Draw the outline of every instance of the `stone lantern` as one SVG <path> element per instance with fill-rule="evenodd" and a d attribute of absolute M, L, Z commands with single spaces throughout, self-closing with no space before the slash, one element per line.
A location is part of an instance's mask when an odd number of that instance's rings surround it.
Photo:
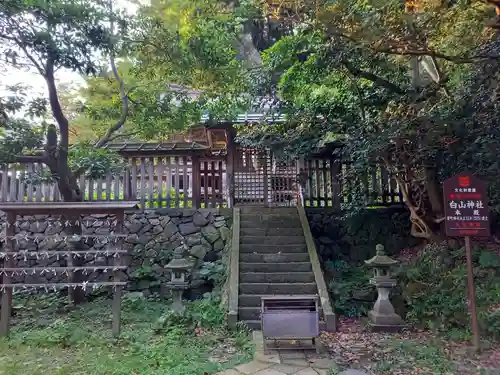
<path fill-rule="evenodd" d="M 185 307 L 182 302 L 182 297 L 183 291 L 187 289 L 189 283 L 187 279 L 187 271 L 191 268 L 191 264 L 183 257 L 183 247 L 179 247 L 174 250 L 173 259 L 164 267 L 171 272 L 171 278 L 167 285 L 172 291 L 173 302 L 172 305 L 172 310 L 180 314 L 181 314 L 185 311 Z"/>
<path fill-rule="evenodd" d="M 371 311 L 369 311 L 368 315 L 372 329 L 376 331 L 397 331 L 404 327 L 404 322 L 400 316 L 395 311 L 391 303 L 389 298 L 391 290 L 398 284 L 391 274 L 391 268 L 399 261 L 392 259 L 385 254 L 383 245 L 379 244 L 376 247 L 376 255 L 372 258 L 364 262 L 374 270 L 374 275 L 370 280 L 370 284 L 375 285 L 378 293 L 378 297 Z"/>

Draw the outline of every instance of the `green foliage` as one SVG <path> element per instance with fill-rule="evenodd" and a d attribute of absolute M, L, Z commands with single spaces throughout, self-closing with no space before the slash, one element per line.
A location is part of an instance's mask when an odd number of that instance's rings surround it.
<path fill-rule="evenodd" d="M 109 13 L 106 6 L 102 2 L 90 1 L 81 1 L 77 2 L 62 0 L 47 2 L 38 0 L 32 1 L 6 0 L 0 7 L 0 50 L 9 63 L 18 64 L 28 63 L 36 69 L 43 70 L 47 68 L 43 62 L 50 61 L 56 68 L 63 68 L 87 74 L 96 73 L 96 66 L 93 57 L 96 51 L 108 50 L 110 43 L 110 31 L 103 25 L 103 21 L 117 18 Z M 16 47 L 25 54 L 19 57 Z"/>
<path fill-rule="evenodd" d="M 442 214 L 439 181 L 461 170 L 472 170 L 494 182 L 498 173 L 495 151 L 498 147 L 498 118 L 494 108 L 496 95 L 489 85 L 498 81 L 497 62 L 486 63 L 469 57 L 485 52 L 498 57 L 498 36 L 483 26 L 493 10 L 482 2 L 419 2 L 418 16 L 409 14 L 401 1 L 371 1 L 343 0 L 321 7 L 313 14 L 307 10 L 310 4 L 300 1 L 289 5 L 296 13 L 293 18 L 279 14 L 281 22 L 295 25 L 294 33 L 279 40 L 263 53 L 266 71 L 272 78 L 270 87 L 280 101 L 279 110 L 288 116 L 288 121 L 277 126 L 270 124 L 242 127 L 240 137 L 246 144 L 271 147 L 294 156 L 313 154 L 319 147 L 340 140 L 343 147 L 333 152 L 354 163 L 349 171 L 344 171 L 344 180 L 355 181 L 373 165 L 382 165 L 397 179 L 406 196 L 405 202 L 413 211 L 411 234 L 430 239 L 439 229 L 435 222 Z M 364 204 L 364 192 L 360 190 L 351 196 L 353 204 Z M 421 72 L 417 78 L 410 61 L 418 58 Z M 487 124 L 479 119 L 483 116 L 488 119 Z"/>
<path fill-rule="evenodd" d="M 401 314 L 408 323 L 416 326 L 428 328 L 449 336 L 453 339 L 466 339 L 471 337 L 470 319 L 467 302 L 467 273 L 465 261 L 465 252 L 463 248 L 456 250 L 450 249 L 444 244 L 427 245 L 419 256 L 404 264 L 394 273 L 399 276 L 398 287 L 394 290 L 391 300 L 397 312 Z M 376 289 L 368 283 L 372 273 L 360 263 L 336 260 L 324 262 L 324 267 L 329 289 L 335 309 L 341 315 L 352 317 L 364 316 L 376 300 Z M 485 337 L 499 340 L 500 334 L 498 320 L 500 312 L 500 256 L 495 250 L 475 248 L 473 252 L 474 275 L 476 286 L 476 297 L 480 329 Z"/>
<path fill-rule="evenodd" d="M 221 288 L 225 281 L 226 281 L 227 275 L 226 265 L 223 260 L 218 260 L 214 262 L 204 262 L 201 267 L 200 272 L 201 276 L 205 278 L 206 280 L 213 281 L 215 287 Z"/>
<path fill-rule="evenodd" d="M 29 154 L 34 150 L 41 148 L 43 144 L 43 139 L 47 126 L 47 122 L 43 120 L 46 110 L 46 104 L 42 99 L 36 98 L 29 98 L 27 87 L 18 85 L 10 87 L 6 87 L 7 96 L 0 96 L 0 128 L 2 140 L 0 147 L 0 160 L 11 161 L 15 160 L 15 157 L 21 154 Z"/>
<path fill-rule="evenodd" d="M 420 258 L 412 265 L 404 269 L 402 273 L 404 288 L 404 296 L 408 307 L 407 320 L 413 323 L 436 329 L 445 333 L 454 330 L 470 334 L 470 320 L 467 304 L 467 275 L 464 249 L 455 250 L 447 249 L 445 245 L 434 245 L 427 247 Z M 476 295 L 480 327 L 484 334 L 496 338 L 500 337 L 498 321 L 498 303 L 500 299 L 500 256 L 490 250 L 483 250 L 475 248 L 473 252 L 474 275 L 476 286 Z M 434 293 L 428 293 L 430 289 Z"/>
<path fill-rule="evenodd" d="M 362 267 L 350 264 L 344 261 L 339 260 L 326 262 L 325 267 L 325 271 L 331 278 L 328 284 L 329 291 L 333 302 L 336 313 L 349 317 L 357 317 L 364 316 L 373 305 L 374 295 L 374 290 L 373 286 L 369 284 L 369 279 L 370 275 L 367 269 Z"/>
<path fill-rule="evenodd" d="M 0 54 L 11 69 L 28 69 L 40 75 L 45 80 L 49 100 L 27 100 L 26 95 L 21 92 L 13 92 L 19 100 L 0 100 L 1 124 L 4 135 L 8 135 L 8 141 L 3 144 L 0 153 L 1 162 L 22 161 L 27 149 L 31 155 L 30 162 L 44 163 L 48 166 L 54 178 L 58 179 L 61 194 L 66 201 L 83 200 L 77 182 L 78 178 L 89 168 L 89 174 L 93 176 L 101 173 L 115 161 L 111 155 L 90 150 L 87 155 L 83 155 L 83 144 L 74 151 L 76 158 L 68 162 L 69 144 L 69 118 L 65 114 L 59 98 L 55 75 L 56 70 L 63 69 L 86 75 L 96 75 L 100 66 L 95 56 L 104 55 L 113 56 L 121 38 L 127 34 L 127 24 L 119 11 L 112 9 L 113 2 L 89 1 L 29 1 L 9 0 L 0 4 Z M 20 121 L 13 118 L 13 113 L 23 108 L 27 110 L 26 115 L 31 117 L 31 121 Z M 123 102 L 124 118 L 110 129 L 111 133 L 116 132 L 126 119 L 126 106 Z M 51 110 L 51 118 L 45 119 L 47 105 Z M 97 157 L 95 161 L 90 162 L 89 155 Z M 70 170 L 71 163 L 78 170 Z M 112 66 L 115 58 L 111 58 Z"/>
<path fill-rule="evenodd" d="M 205 300 L 188 303 L 185 318 L 166 313 L 168 302 L 145 298 L 141 293 L 124 294 L 122 305 L 122 333 L 119 340 L 111 338 L 111 301 L 102 299 L 78 307 L 67 313 L 60 311 L 64 306 L 61 299 L 48 295 L 42 298 L 37 297 L 28 302 L 16 301 L 24 306 L 19 308 L 10 340 L 0 340 L 0 357 L 2 361 L 2 374 L 9 375 L 23 373 L 37 375 L 46 373 L 64 375 L 74 374 L 119 375 L 138 373 L 146 375 L 160 374 L 171 375 L 189 375 L 206 372 L 214 373 L 248 359 L 249 349 L 249 337 L 247 332 L 242 331 L 231 333 L 224 327 L 224 313 L 218 308 L 219 302 L 215 300 Z M 226 363 L 220 364 L 209 360 L 220 356 L 231 359 Z M 163 316 L 165 320 L 163 329 L 155 330 L 158 319 Z M 230 347 L 233 354 L 224 352 Z"/>
<path fill-rule="evenodd" d="M 192 330 L 197 327 L 206 328 L 223 326 L 225 321 L 225 313 L 221 307 L 219 298 L 210 297 L 192 302 L 186 302 L 188 307 L 185 313 L 181 315 L 171 310 L 169 310 L 158 319 L 155 324 L 155 330 L 158 332 L 166 332 L 179 329 Z"/>
<path fill-rule="evenodd" d="M 114 152 L 107 149 L 103 149 L 95 148 L 91 142 L 85 141 L 72 146 L 70 150 L 70 155 L 69 164 L 72 171 L 84 170 L 86 177 L 96 179 L 109 174 L 116 175 L 122 172 L 125 166 L 125 161 L 121 156 Z"/>

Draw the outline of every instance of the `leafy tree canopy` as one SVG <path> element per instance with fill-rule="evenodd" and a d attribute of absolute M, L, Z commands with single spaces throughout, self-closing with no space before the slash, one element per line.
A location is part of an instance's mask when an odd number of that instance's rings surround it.
<path fill-rule="evenodd" d="M 256 146 L 266 146 L 290 155 L 308 155 L 331 141 L 341 141 L 343 146 L 334 152 L 354 163 L 354 179 L 371 166 L 382 165 L 397 179 L 412 217 L 413 235 L 432 239 L 439 231 L 443 213 L 439 181 L 460 170 L 471 169 L 494 181 L 499 180 L 495 151 L 498 147 L 498 60 L 500 49 L 495 8 L 485 1 L 418 0 L 404 4 L 399 0 L 342 0 L 334 2 L 283 2 L 248 0 L 237 2 L 185 0 L 153 0 L 150 4 L 140 6 L 134 17 L 125 18 L 113 11 L 109 4 L 89 0 L 77 2 L 9 1 L 0 7 L 0 41 L 9 63 L 34 67 L 46 80 L 51 112 L 59 131 L 57 148 L 53 148 L 48 137 L 41 157 L 59 179 L 71 187 L 68 199 L 74 199 L 78 188 L 72 181 L 88 164 L 68 161 L 69 120 L 62 108 L 73 113 L 73 129 L 85 129 L 94 146 L 101 146 L 118 137 L 132 136 L 143 139 L 163 139 L 171 132 L 197 123 L 202 113 L 209 113 L 213 119 L 229 119 L 248 108 L 256 95 L 274 98 L 275 110 L 287 114 L 287 121 L 281 124 L 247 124 L 240 129 L 239 135 L 242 142 Z M 67 100 L 61 100 L 53 76 L 56 68 L 72 69 L 86 75 L 86 86 Z M 1 101 L 4 115 L 18 104 L 4 97 Z M 50 128 L 42 121 L 38 127 L 24 125 L 29 134 Z"/>
<path fill-rule="evenodd" d="M 443 212 L 439 181 L 463 168 L 475 170 L 484 176 L 498 175 L 496 156 L 491 151 L 499 146 L 491 134 L 498 134 L 498 127 L 493 122 L 497 115 L 495 92 L 498 80 L 498 38 L 495 30 L 489 26 L 495 10 L 481 1 L 461 2 L 418 1 L 411 10 L 399 1 L 366 1 L 344 0 L 308 11 L 306 3 L 290 3 L 286 11 L 282 8 L 277 17 L 295 25 L 295 34 L 284 37 L 262 53 L 264 64 L 274 79 L 272 83 L 281 102 L 281 109 L 290 119 L 279 126 L 268 124 L 245 127 L 242 139 L 249 144 L 261 144 L 294 154 L 310 154 L 326 143 L 336 140 L 343 141 L 344 147 L 336 150 L 355 165 L 351 180 L 371 166 L 378 164 L 387 168 L 398 181 L 408 207 L 412 213 L 413 235 L 431 239 L 439 229 Z M 475 161 L 473 155 L 482 155 L 481 162 Z M 361 195 L 357 201 L 365 202 Z"/>
<path fill-rule="evenodd" d="M 45 108 L 42 101 L 27 101 L 25 96 L 1 99 L 4 120 L 2 124 L 5 129 L 6 138 L 2 145 L 1 154 L 9 161 L 43 162 L 49 167 L 53 177 L 57 179 L 60 191 L 65 200 L 78 200 L 83 197 L 76 181 L 78 177 L 85 170 L 71 171 L 69 161 L 69 121 L 61 105 L 55 78 L 56 70 L 65 69 L 87 75 L 97 74 L 98 70 L 97 59 L 100 55 L 111 56 L 111 65 L 114 66 L 113 53 L 119 43 L 114 33 L 125 35 L 127 24 L 118 12 L 114 12 L 110 4 L 99 1 L 83 1 L 8 0 L 0 3 L 0 50 L 6 62 L 15 68 L 24 68 L 35 72 L 45 79 L 48 96 L 48 103 L 52 116 L 52 124 L 47 125 L 45 120 L 38 124 L 17 119 L 12 115 L 24 107 L 38 109 L 32 114 L 40 116 Z M 20 147 L 31 149 L 42 144 L 44 149 L 31 155 L 20 157 L 18 152 Z M 119 129 L 124 123 L 123 117 L 109 129 Z M 122 100 L 125 112 L 127 99 L 122 86 Z M 41 136 L 46 128 L 46 136 Z"/>

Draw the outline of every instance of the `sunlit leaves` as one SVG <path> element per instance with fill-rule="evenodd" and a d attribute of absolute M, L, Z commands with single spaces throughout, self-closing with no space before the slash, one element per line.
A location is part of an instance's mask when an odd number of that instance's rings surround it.
<path fill-rule="evenodd" d="M 94 148 L 92 142 L 80 142 L 80 143 L 73 145 L 70 150 L 70 168 L 74 171 L 82 171 L 87 177 L 94 178 L 98 178 L 105 176 L 109 173 L 114 174 L 118 174 L 122 172 L 124 167 L 124 161 L 122 157 L 106 149 L 102 149 Z"/>
<path fill-rule="evenodd" d="M 41 0 L 26 1 L 14 0 L 9 0 L 0 4 L 0 48 L 4 54 L 15 48 L 18 52 L 19 59 L 15 62 L 16 65 L 34 67 L 42 73 L 45 68 L 45 62 L 49 59 L 53 62 L 55 67 L 60 67 L 88 74 L 92 74 L 96 72 L 94 55 L 100 51 L 107 51 L 110 46 L 110 35 L 105 23 L 109 21 L 110 16 L 104 3 L 84 0 L 76 1 L 61 0 L 48 2 Z"/>

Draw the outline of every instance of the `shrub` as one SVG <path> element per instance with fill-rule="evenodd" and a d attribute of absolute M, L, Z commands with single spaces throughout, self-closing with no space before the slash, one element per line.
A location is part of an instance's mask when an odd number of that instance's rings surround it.
<path fill-rule="evenodd" d="M 369 284 L 370 273 L 364 267 L 339 260 L 326 262 L 325 266 L 325 270 L 331 279 L 328 285 L 336 313 L 345 316 L 354 317 L 358 317 L 366 314 L 373 304 L 376 297 L 375 288 Z"/>
<path fill-rule="evenodd" d="M 468 310 L 467 287 L 467 270 L 465 260 L 465 252 L 463 248 L 456 250 L 449 249 L 443 244 L 427 246 L 420 257 L 412 264 L 405 267 L 402 273 L 403 295 L 408 306 L 408 312 L 406 318 L 409 322 L 446 332 L 451 331 L 459 331 L 470 334 L 470 316 Z M 492 252 L 473 248 L 473 267 L 476 289 L 476 299 L 480 329 L 486 334 L 496 338 L 500 338 L 500 256 Z"/>

